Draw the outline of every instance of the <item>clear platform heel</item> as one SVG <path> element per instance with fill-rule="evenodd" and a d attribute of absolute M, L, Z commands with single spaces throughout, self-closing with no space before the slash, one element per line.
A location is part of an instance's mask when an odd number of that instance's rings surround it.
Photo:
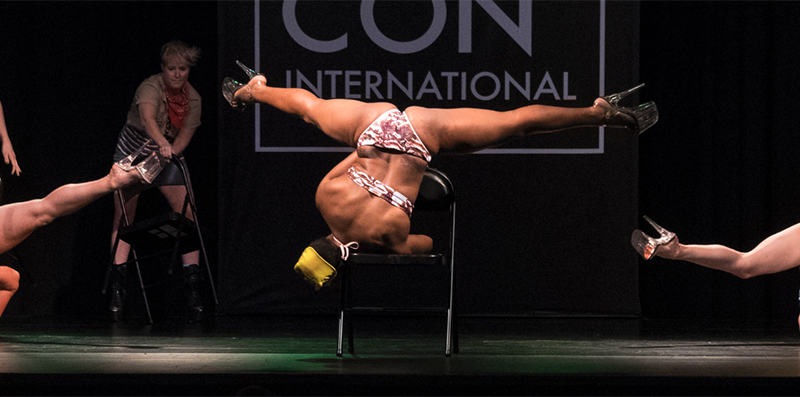
<path fill-rule="evenodd" d="M 660 247 L 670 243 L 676 238 L 676 234 L 665 229 L 657 224 L 645 215 L 644 218 L 660 235 L 658 239 L 654 239 L 638 229 L 634 231 L 631 237 L 631 243 L 635 250 L 646 260 L 648 260 L 655 256 L 656 252 Z"/>

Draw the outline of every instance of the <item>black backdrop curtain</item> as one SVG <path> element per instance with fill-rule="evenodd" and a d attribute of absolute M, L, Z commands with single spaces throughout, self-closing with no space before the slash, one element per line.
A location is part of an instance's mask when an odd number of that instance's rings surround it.
<path fill-rule="evenodd" d="M 798 178 L 800 174 L 800 134 L 796 109 L 800 82 L 797 21 L 800 16 L 800 2 L 641 2 L 641 77 L 656 94 L 662 117 L 656 129 L 640 139 L 640 211 L 677 234 L 683 243 L 719 243 L 744 251 L 750 250 L 766 237 L 800 221 Z M 641 265 L 641 297 L 644 315 L 652 318 L 775 319 L 792 324 L 798 311 L 798 281 L 796 268 L 782 273 L 743 280 L 727 274 L 689 264 L 656 259 Z"/>

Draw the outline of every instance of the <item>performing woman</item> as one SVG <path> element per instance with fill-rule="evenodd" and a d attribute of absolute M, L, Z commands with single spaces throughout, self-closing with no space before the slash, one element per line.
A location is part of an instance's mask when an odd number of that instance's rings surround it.
<path fill-rule="evenodd" d="M 251 79 L 245 86 L 228 77 L 223 82 L 223 95 L 234 108 L 256 102 L 268 104 L 315 126 L 328 136 L 356 150 L 328 173 L 319 185 L 316 194 L 316 204 L 331 231 L 330 235 L 312 242 L 295 266 L 295 270 L 318 289 L 328 284 L 336 275 L 336 267 L 352 247 L 378 246 L 397 253 L 424 253 L 432 250 L 432 239 L 424 235 L 410 234 L 410 218 L 424 173 L 433 155 L 469 153 L 531 134 L 545 133 L 585 126 L 605 126 L 626 129 L 635 135 L 642 132 L 657 122 L 658 113 L 655 103 L 649 102 L 634 108 L 619 107 L 618 102 L 641 87 L 596 99 L 593 106 L 577 108 L 531 105 L 505 112 L 481 109 L 435 109 L 412 106 L 402 111 L 389 102 L 368 103 L 346 99 L 320 99 L 305 89 L 269 87 L 265 77 L 239 63 Z"/>

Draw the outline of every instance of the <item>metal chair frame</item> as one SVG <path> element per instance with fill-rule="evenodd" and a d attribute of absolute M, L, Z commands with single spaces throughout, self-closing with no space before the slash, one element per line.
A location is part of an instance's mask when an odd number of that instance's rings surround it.
<path fill-rule="evenodd" d="M 147 296 L 146 289 L 167 281 L 145 285 L 143 279 L 139 262 L 145 259 L 161 256 L 171 251 L 172 255 L 167 274 L 172 277 L 174 263 L 178 260 L 178 255 L 193 251 L 192 246 L 188 248 L 181 244 L 185 237 L 193 237 L 188 233 L 195 233 L 201 254 L 202 261 L 205 266 L 213 297 L 214 303 L 218 305 L 218 299 L 210 266 L 198 219 L 195 199 L 188 171 L 184 159 L 173 156 L 172 160 L 165 166 L 165 170 L 154 180 L 152 184 L 136 186 L 130 189 L 119 189 L 117 196 L 123 213 L 119 221 L 120 226 L 112 250 L 112 254 L 106 274 L 102 295 L 106 293 L 114 263 L 114 255 L 117 250 L 120 240 L 130 243 L 133 259 L 122 264 L 134 263 L 149 323 L 154 324 Z M 130 224 L 125 204 L 128 200 L 144 191 L 158 186 L 183 185 L 186 189 L 186 195 L 181 213 L 172 212 Z M 152 238 L 156 230 L 160 239 L 169 238 L 174 238 L 174 246 L 170 249 L 160 250 L 144 256 L 139 257 L 136 251 L 137 237 L 148 236 Z M 178 181 L 174 172 L 167 172 L 170 164 L 174 164 L 180 171 Z M 185 215 L 190 207 L 194 218 L 194 222 Z M 177 227 L 172 226 L 177 220 Z"/>
<path fill-rule="evenodd" d="M 445 312 L 447 320 L 445 347 L 445 356 L 450 356 L 452 352 L 458 353 L 458 341 L 456 303 L 455 231 L 456 213 L 455 193 L 451 182 L 445 174 L 435 169 L 427 168 L 415 206 L 415 211 L 449 211 L 451 215 L 449 230 L 448 252 L 432 254 L 381 254 L 352 252 L 341 267 L 341 283 L 337 348 L 336 355 L 342 357 L 344 332 L 347 327 L 348 337 L 348 352 L 352 354 L 354 350 L 352 315 L 361 312 L 373 312 L 388 313 L 392 312 L 415 313 Z M 449 270 L 449 302 L 447 307 L 436 307 L 432 308 L 414 307 L 370 308 L 352 307 L 352 284 L 350 274 L 352 266 L 447 266 Z"/>

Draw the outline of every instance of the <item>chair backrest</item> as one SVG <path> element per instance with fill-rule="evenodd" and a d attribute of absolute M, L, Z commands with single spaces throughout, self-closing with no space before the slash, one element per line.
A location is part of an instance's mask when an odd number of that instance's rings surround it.
<path fill-rule="evenodd" d="M 163 164 L 162 170 L 152 183 L 148 184 L 141 183 L 130 186 L 126 188 L 122 189 L 125 201 L 142 192 L 155 187 L 177 185 L 186 185 L 184 175 L 185 165 L 182 160 L 174 157 L 172 160 Z"/>
<path fill-rule="evenodd" d="M 415 209 L 431 211 L 447 211 L 455 200 L 455 193 L 451 180 L 442 172 L 433 168 L 428 168 L 425 172 L 422 180 L 417 198 L 414 205 Z"/>

